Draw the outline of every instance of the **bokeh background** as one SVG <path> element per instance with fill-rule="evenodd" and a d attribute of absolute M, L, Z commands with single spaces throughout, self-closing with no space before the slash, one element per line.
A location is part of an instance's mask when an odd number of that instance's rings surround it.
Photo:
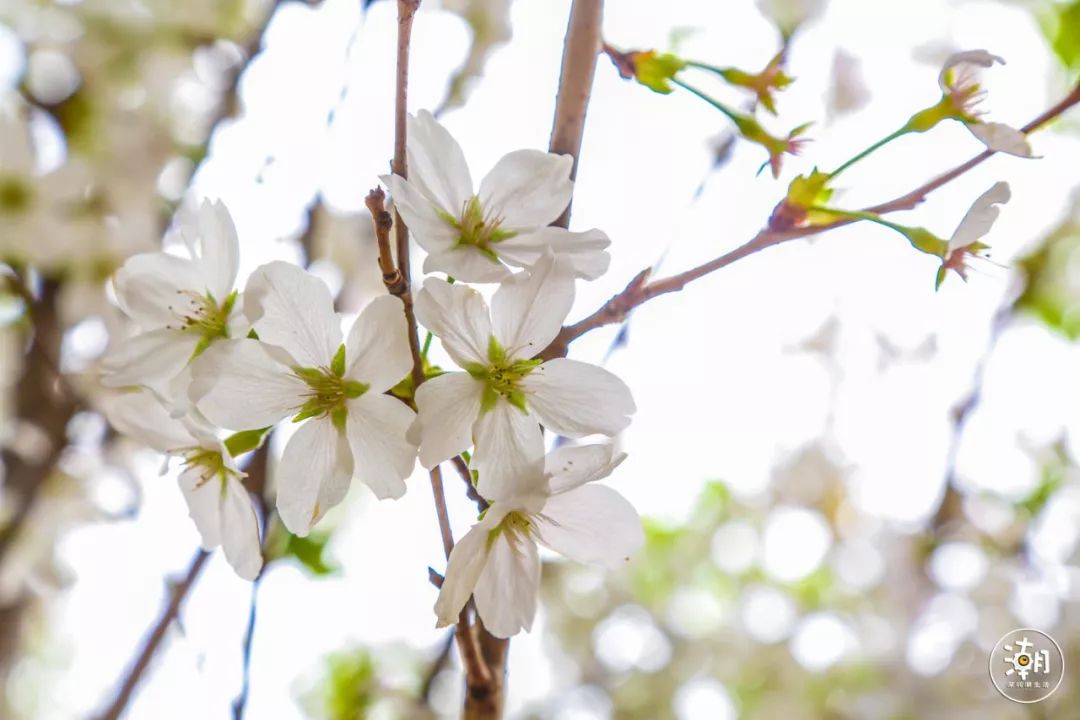
<path fill-rule="evenodd" d="M 534 629 L 511 642 L 508 715 L 517 718 L 678 718 L 682 720 L 1068 718 L 1080 716 L 1080 291 L 1080 114 L 1032 137 L 1038 160 L 994 157 L 898 219 L 948 236 L 975 197 L 997 180 L 1009 180 L 1014 194 L 989 238 L 994 262 L 933 292 L 935 262 L 883 228 L 863 223 L 771 249 L 637 310 L 626 326 L 594 332 L 573 345 L 571 356 L 605 363 L 632 387 L 639 411 L 620 443 L 630 456 L 611 481 L 646 517 L 647 547 L 623 572 L 611 573 L 552 560 L 544 566 L 543 605 Z M 63 378 L 49 407 L 21 402 L 20 388 L 46 363 L 30 349 L 26 299 L 8 289 L 0 297 L 0 436 L 9 457 L 49 458 L 51 471 L 0 563 L 0 719 L 86 719 L 105 706 L 199 545 L 172 472 L 160 475 L 161 457 L 110 430 L 98 411 L 97 361 L 124 328 L 106 280 L 129 254 L 157 247 L 179 203 L 220 196 L 235 216 L 242 244 L 241 278 L 271 258 L 302 262 L 332 285 L 346 314 L 381 289 L 363 197 L 387 167 L 392 147 L 394 2 L 236 0 L 0 0 L 0 181 L 14 177 L 33 190 L 30 210 L 0 212 L 0 255 L 28 258 Z M 787 42 L 788 70 L 798 81 L 780 97 L 777 132 L 811 120 L 813 143 L 774 180 L 759 170 L 761 148 L 729 140 L 724 118 L 688 94 L 658 95 L 625 80 L 601 57 L 581 157 L 572 228 L 602 227 L 613 238 L 611 272 L 579 290 L 573 318 L 589 313 L 645 266 L 674 273 L 731 249 L 755 234 L 796 173 L 834 166 L 938 99 L 936 73 L 949 51 L 984 47 L 1009 61 L 985 75 L 991 118 L 1020 126 L 1067 93 L 1080 72 L 1080 2 L 736 0 L 709 3 L 608 0 L 603 34 L 618 48 L 675 48 L 687 58 L 757 70 Z M 273 532 L 250 647 L 248 718 L 455 718 L 461 705 L 461 675 L 445 631 L 435 630 L 427 566 L 442 569 L 442 553 L 426 478 L 418 471 L 402 501 L 378 503 L 362 485 L 305 541 Z M 439 110 L 478 176 L 507 150 L 547 147 L 569 4 L 566 0 L 425 0 L 415 26 L 409 106 Z M 215 553 L 198 578 L 125 717 L 226 719 L 243 683 L 252 589 Z M 839 203 L 854 208 L 900 195 L 982 149 L 960 125 L 898 141 L 845 174 Z M 1065 682 L 1050 700 L 1025 708 L 999 697 L 987 677 L 987 655 L 1000 635 L 1015 627 L 1037 627 L 1055 636 L 1067 656 Z M 462 487 L 450 482 L 452 520 L 459 536 L 474 517 Z M 27 488 L 0 485 L 0 523 L 10 527 Z M 700 83 L 735 105 L 746 98 L 706 80 Z"/>

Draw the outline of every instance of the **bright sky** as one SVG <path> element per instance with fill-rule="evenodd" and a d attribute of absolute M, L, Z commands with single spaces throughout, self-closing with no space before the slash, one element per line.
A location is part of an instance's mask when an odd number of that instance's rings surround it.
<path fill-rule="evenodd" d="M 722 478 L 747 497 L 765 490 L 775 464 L 821 436 L 853 467 L 856 503 L 886 521 L 915 522 L 932 509 L 943 479 L 951 406 L 967 391 L 993 315 L 1008 286 L 1008 272 L 999 268 L 933 292 L 934 262 L 885 229 L 865 224 L 773 249 L 642 308 L 633 318 L 630 345 L 608 363 L 633 389 L 639 412 L 621 442 L 631 456 L 611 480 L 645 514 L 679 520 L 705 480 Z M 992 118 L 1020 126 L 1058 98 L 1052 63 L 1034 20 L 1022 7 L 983 2 L 832 0 L 826 15 L 797 37 L 789 65 L 798 82 L 781 98 L 777 132 L 814 120 L 807 157 L 788 162 L 780 182 L 757 172 L 761 149 L 740 143 L 728 168 L 709 178 L 699 199 L 692 199 L 711 162 L 705 147 L 725 127 L 721 116 L 690 96 L 660 96 L 621 80 L 604 58 L 598 69 L 574 205 L 574 228 L 602 227 L 613 239 L 611 272 L 579 290 L 573 318 L 589 313 L 641 269 L 663 258 L 662 272 L 676 272 L 733 248 L 756 232 L 795 173 L 839 163 L 937 99 L 936 72 L 947 49 L 986 48 L 1009 61 L 985 75 Z M 227 201 L 243 242 L 243 274 L 270 259 L 298 257 L 290 241 L 317 189 L 337 209 L 357 210 L 391 155 L 394 3 L 377 2 L 362 25 L 355 0 L 327 0 L 316 10 L 294 2 L 283 6 L 241 88 L 247 116 L 219 132 L 197 189 Z M 402 501 L 379 503 L 360 484 L 335 517 L 345 521 L 331 549 L 346 573 L 314 582 L 292 567 L 274 567 L 262 583 L 248 717 L 302 718 L 293 700 L 324 655 L 354 642 L 372 645 L 402 641 L 429 648 L 438 644 L 426 567 L 443 567 L 429 487 L 420 470 Z M 62 554 L 80 574 L 55 617 L 68 639 L 50 652 L 67 669 L 58 677 L 42 720 L 78 717 L 108 694 L 161 604 L 161 577 L 184 566 L 198 542 L 174 481 L 156 476 L 159 459 L 147 455 L 142 481 L 144 505 L 135 521 L 85 527 L 68 536 Z M 1039 446 L 1070 428 L 1073 454 L 1080 457 L 1080 387 L 1074 381 L 1080 350 L 1023 323 L 1005 334 L 987 372 L 984 406 L 973 420 L 958 464 L 963 481 L 1016 497 L 1036 481 L 1036 465 L 1023 446 Z M 494 54 L 467 107 L 444 117 L 478 179 L 504 152 L 548 143 L 568 1 L 518 0 L 513 5 L 514 41 Z M 130 718 L 226 718 L 238 685 L 249 589 L 216 554 L 187 605 L 183 625 L 133 704 Z M 1068 202 L 1080 149 L 1077 139 L 1040 133 L 1033 141 L 1038 160 L 995 157 L 899 220 L 948 236 L 976 196 L 999 179 L 1011 182 L 1013 195 L 988 241 L 1005 264 L 1055 224 Z M 619 47 L 665 47 L 674 29 L 700 28 L 682 42 L 681 54 L 717 64 L 762 67 L 776 50 L 775 31 L 748 0 L 719 3 L 633 1 L 608 3 L 606 39 Z M 976 153 L 981 146 L 959 125 L 902 141 L 846 174 L 842 203 L 851 208 L 893 197 Z M 430 5 L 416 19 L 410 101 L 413 110 L 435 107 L 468 42 L 464 23 Z M 542 610 L 535 631 L 512 642 L 510 710 L 517 711 L 554 690 L 555 676 L 545 657 Z M 872 96 L 868 109 L 829 124 L 823 103 L 837 47 L 858 57 Z M 828 361 L 797 349 L 836 316 L 835 357 L 843 376 L 839 383 Z M 880 366 L 880 341 L 914 352 L 932 337 L 938 351 L 930 357 Z M 601 360 L 615 331 L 607 328 L 574 344 L 573 358 Z M 456 535 L 472 520 L 454 476 L 449 478 Z M 781 537 L 798 550 L 817 527 L 798 518 Z"/>

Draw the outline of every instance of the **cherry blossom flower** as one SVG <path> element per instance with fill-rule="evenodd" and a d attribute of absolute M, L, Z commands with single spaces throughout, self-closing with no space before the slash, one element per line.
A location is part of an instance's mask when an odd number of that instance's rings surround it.
<path fill-rule="evenodd" d="M 405 493 L 404 481 L 414 466 L 416 449 L 404 436 L 415 418 L 413 411 L 395 398 L 384 394 L 408 373 L 412 365 L 402 301 L 386 294 L 368 303 L 355 322 L 343 344 L 340 317 L 334 312 L 332 296 L 323 281 L 286 262 L 273 262 L 259 267 L 246 285 L 243 308 L 260 339 L 239 339 L 214 344 L 192 364 L 191 399 L 210 421 L 228 429 L 244 430 L 269 426 L 288 416 L 297 424 L 306 420 L 288 441 L 278 468 L 277 508 L 284 524 L 293 534 L 304 535 L 332 507 L 342 502 L 354 474 L 367 484 L 379 498 L 397 498 Z"/>
<path fill-rule="evenodd" d="M 519 494 L 543 455 L 542 424 L 554 433 L 576 438 L 598 433 L 612 437 L 628 425 L 635 406 L 628 387 L 608 370 L 571 359 L 542 360 L 535 358 L 557 335 L 574 299 L 573 279 L 556 257 L 549 255 L 530 272 L 517 273 L 495 292 L 490 310 L 481 295 L 472 288 L 429 277 L 415 300 L 417 319 L 441 340 L 446 351 L 465 372 L 450 372 L 428 380 L 417 391 L 421 463 L 428 469 L 476 444 L 471 464 L 479 471 L 478 492 L 491 500 Z"/>
<path fill-rule="evenodd" d="M 182 211 L 178 218 L 178 232 L 187 249 L 188 258 L 158 251 L 130 257 L 116 274 L 113 281 L 119 306 L 139 327 L 140 333 L 117 342 L 103 362 L 106 375 L 103 381 L 107 386 L 147 386 L 169 400 L 182 400 L 186 389 L 175 385 L 187 383 L 184 371 L 189 361 L 218 340 L 246 335 L 248 325 L 238 307 L 238 295 L 234 287 L 238 266 L 239 247 L 236 231 L 227 209 L 222 202 L 204 201 L 197 211 Z"/>
<path fill-rule="evenodd" d="M 949 270 L 953 270 L 966 281 L 970 257 L 980 257 L 978 253 L 989 247 L 980 241 L 989 232 L 1000 213 L 999 205 L 1009 202 L 1011 195 L 1010 186 L 1005 182 L 997 182 L 976 200 L 960 222 L 947 244 L 947 249 L 937 276 L 937 285 L 940 286 Z"/>
<path fill-rule="evenodd" d="M 253 501 L 242 482 L 245 473 L 240 471 L 224 443 L 215 436 L 213 429 L 195 417 L 174 418 L 157 397 L 148 392 L 132 392 L 106 398 L 103 409 L 110 422 L 116 429 L 141 441 L 161 453 L 182 458 L 183 467 L 179 476 L 179 485 L 206 551 L 222 545 L 227 561 L 243 579 L 254 580 L 260 572 L 262 564 L 259 523 Z"/>
<path fill-rule="evenodd" d="M 981 121 L 982 112 L 977 107 L 986 94 L 979 84 L 979 70 L 1006 63 L 1003 59 L 984 50 L 956 52 L 947 59 L 939 75 L 939 84 L 943 93 L 943 99 L 951 104 L 954 116 L 966 125 L 973 135 L 992 150 L 1024 157 L 1032 157 L 1032 152 L 1025 135 L 1018 130 L 1002 123 Z"/>
<path fill-rule="evenodd" d="M 578 233 L 550 226 L 568 205 L 572 194 L 572 157 L 525 149 L 505 154 L 482 181 L 476 192 L 460 146 L 429 112 L 423 111 L 408 120 L 408 180 L 396 175 L 381 177 L 390 189 L 397 208 L 419 244 L 429 253 L 423 267 L 424 273 L 441 272 L 467 282 L 499 282 L 511 274 L 507 266 L 529 267 L 539 261 L 546 247 L 568 258 L 568 265 L 578 277 L 593 279 L 604 273 L 610 261 L 607 235 L 596 229 Z"/>
<path fill-rule="evenodd" d="M 453 549 L 435 609 L 439 628 L 455 623 L 461 609 L 472 595 L 485 627 L 496 637 L 508 637 L 531 628 L 536 609 L 540 578 L 538 543 L 574 561 L 616 567 L 629 559 L 643 544 L 644 539 L 639 516 L 631 504 L 615 490 L 592 482 L 607 477 L 626 456 L 614 453 L 611 444 L 559 448 L 548 454 L 540 477 L 533 477 L 527 484 L 541 490 L 495 502 Z"/>

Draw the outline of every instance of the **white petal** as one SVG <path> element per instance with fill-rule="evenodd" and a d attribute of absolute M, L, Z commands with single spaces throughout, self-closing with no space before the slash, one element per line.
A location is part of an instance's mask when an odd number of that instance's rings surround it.
<path fill-rule="evenodd" d="M 483 385 L 467 373 L 455 372 L 442 375 L 426 381 L 419 388 L 416 394 L 420 432 L 419 458 L 422 465 L 428 469 L 459 454 L 472 444 L 472 427 L 479 415 Z"/>
<path fill-rule="evenodd" d="M 162 453 L 171 453 L 181 449 L 198 446 L 200 443 L 180 420 L 172 417 L 169 411 L 154 394 L 145 391 L 106 395 L 100 402 L 101 409 L 111 425 L 120 432 L 142 441 L 150 447 Z"/>
<path fill-rule="evenodd" d="M 295 265 L 280 261 L 275 261 L 261 266 L 251 275 L 244 292 L 244 311 L 254 327 L 261 341 L 284 348 L 303 368 L 328 367 L 342 340 L 340 320 L 333 307 L 333 299 L 327 286 L 322 280 Z"/>
<path fill-rule="evenodd" d="M 390 189 L 394 205 L 419 245 L 430 253 L 452 248 L 461 233 L 439 215 L 433 202 L 413 185 L 406 180 L 396 175 L 385 175 L 379 177 Z M 451 213 L 455 218 L 460 211 L 459 208 Z"/>
<path fill-rule="evenodd" d="M 997 182 L 976 200 L 960 222 L 949 242 L 948 248 L 950 252 L 954 250 L 968 246 L 978 241 L 990 231 L 999 214 L 999 209 L 997 205 L 1007 203 L 1011 196 L 1010 186 L 1005 182 Z"/>
<path fill-rule="evenodd" d="M 540 564 L 536 545 L 532 540 L 504 527 L 490 547 L 488 557 L 475 586 L 473 594 L 477 610 L 487 630 L 496 637 L 505 638 L 517 634 L 521 629 L 530 630 L 535 616 L 540 579 Z"/>
<path fill-rule="evenodd" d="M 473 246 L 461 245 L 433 252 L 425 258 L 423 269 L 425 273 L 441 272 L 460 281 L 482 283 L 499 282 L 510 275 L 510 271 L 502 263 L 492 259 Z"/>
<path fill-rule="evenodd" d="M 314 524 L 332 507 L 338 504 L 345 497 L 353 471 L 353 463 L 345 434 L 336 428 L 328 417 L 307 420 L 289 440 L 277 469 L 277 509 L 285 527 L 298 536 L 306 536 Z"/>
<path fill-rule="evenodd" d="M 531 232 L 516 235 L 493 246 L 499 257 L 509 264 L 521 267 L 530 268 L 540 260 L 547 248 L 560 258 L 576 277 L 593 280 L 605 273 L 610 265 L 610 256 L 605 249 L 611 244 L 605 232 L 595 229 L 583 232 L 572 232 L 556 227 L 544 227 Z"/>
<path fill-rule="evenodd" d="M 546 226 L 558 218 L 570 202 L 574 183 L 569 179 L 574 159 L 569 155 L 557 155 L 536 150 L 525 149 L 512 152 L 501 158 L 481 182 L 479 196 L 485 215 L 499 218 L 501 229 L 527 231 Z"/>
<path fill-rule="evenodd" d="M 477 583 L 488 557 L 488 540 L 490 533 L 505 514 L 492 507 L 485 516 L 484 520 L 474 526 L 455 544 L 450 556 L 441 589 L 434 607 L 437 618 L 437 627 L 446 627 L 456 623 L 461 610 L 467 602 Z"/>
<path fill-rule="evenodd" d="M 196 261 L 161 252 L 152 252 L 133 256 L 116 272 L 113 282 L 118 302 L 125 313 L 145 330 L 163 328 L 169 325 L 178 326 L 182 321 L 180 311 L 188 306 L 190 300 L 183 293 L 192 292 L 201 295 L 207 292 L 206 282 L 202 276 L 202 266 Z"/>
<path fill-rule="evenodd" d="M 240 577 L 252 581 L 258 576 L 263 564 L 258 520 L 253 499 L 237 478 L 230 477 L 225 482 L 225 488 L 220 500 L 221 536 L 224 553 L 229 563 Z"/>
<path fill-rule="evenodd" d="M 460 214 L 473 193 L 471 177 L 461 148 L 447 130 L 427 111 L 420 111 L 417 116 L 408 119 L 407 163 L 410 182 L 447 212 L 456 217 Z"/>
<path fill-rule="evenodd" d="M 996 63 L 1005 65 L 1004 59 L 985 50 L 970 50 L 955 53 L 949 56 L 944 63 L 939 75 L 939 85 L 943 91 L 948 91 L 947 76 L 950 70 L 966 64 L 987 68 Z"/>
<path fill-rule="evenodd" d="M 359 398 L 348 402 L 347 436 L 354 463 L 354 475 L 369 486 L 379 499 L 400 498 L 406 491 L 405 479 L 412 473 L 418 448 L 406 440 L 406 434 L 415 417 L 413 411 L 398 399 L 369 391 Z"/>
<path fill-rule="evenodd" d="M 544 449 L 542 433 L 536 418 L 529 415 L 500 398 L 492 409 L 482 413 L 473 428 L 475 450 L 470 464 L 479 472 L 477 490 L 481 496 L 491 501 L 506 500 L 544 491 L 543 461 Z"/>
<path fill-rule="evenodd" d="M 451 284 L 436 278 L 427 278 L 415 300 L 415 310 L 418 321 L 442 341 L 444 348 L 460 367 L 472 363 L 488 364 L 488 344 L 492 336 L 491 322 L 488 307 L 480 293 L 462 284 Z"/>
<path fill-rule="evenodd" d="M 643 545 L 644 537 L 640 517 L 634 508 L 621 494 L 603 485 L 590 484 L 581 486 L 567 492 L 551 496 L 539 514 L 530 516 L 530 531 L 536 540 L 553 550 L 576 562 L 601 564 L 610 567 L 617 567 L 631 557 Z"/>
<path fill-rule="evenodd" d="M 170 383 L 186 366 L 200 340 L 199 335 L 176 330 L 160 329 L 119 340 L 102 361 L 102 367 L 106 374 L 101 381 L 108 387 L 120 387 L 140 385 L 150 387 L 164 396 L 168 394 Z"/>
<path fill-rule="evenodd" d="M 1002 123 L 994 122 L 975 122 L 966 124 L 972 134 L 984 144 L 990 151 L 1001 152 L 1025 158 L 1033 158 L 1033 153 L 1026 136 L 1020 131 Z"/>
<path fill-rule="evenodd" d="M 607 477 L 626 457 L 625 453 L 616 453 L 614 447 L 611 443 L 574 446 L 566 445 L 556 448 L 545 457 L 545 473 L 549 479 L 550 494 L 562 493 L 584 484 Z"/>
<path fill-rule="evenodd" d="M 219 304 L 232 292 L 236 278 L 239 262 L 239 244 L 236 229 L 228 210 L 222 201 L 218 200 L 212 202 L 204 199 L 198 209 L 193 222 L 189 220 L 181 224 L 181 232 L 189 245 L 201 247 L 201 263 L 208 290 Z"/>
<path fill-rule="evenodd" d="M 190 516 L 200 534 L 202 547 L 206 550 L 210 550 L 221 544 L 222 535 L 221 528 L 221 515 L 222 479 L 218 476 L 203 478 L 205 469 L 199 466 L 189 466 L 180 474 L 179 485 L 188 507 Z"/>
<path fill-rule="evenodd" d="M 575 438 L 597 433 L 613 436 L 627 427 L 636 408 L 629 389 L 621 379 L 604 369 L 587 363 L 566 359 L 555 359 L 542 364 L 521 381 L 522 388 L 528 395 L 527 404 L 548 429 L 559 434 Z"/>
<path fill-rule="evenodd" d="M 532 270 L 516 274 L 501 285 L 493 297 L 491 315 L 495 335 L 511 359 L 527 359 L 536 356 L 556 337 L 574 301 L 574 279 L 562 261 L 548 253 Z"/>
<path fill-rule="evenodd" d="M 292 373 L 288 366 L 288 358 L 279 350 L 253 339 L 219 341 L 213 344 L 192 363 L 191 400 L 210 421 L 219 426 L 233 430 L 255 429 L 272 425 L 281 419 L 292 414 L 304 404 L 309 389 L 306 383 Z"/>
<path fill-rule="evenodd" d="M 412 360 L 408 337 L 408 330 L 402 301 L 395 296 L 385 295 L 375 298 L 363 309 L 350 330 L 346 344 L 346 378 L 368 384 L 369 392 L 381 393 L 392 387 L 408 375 L 412 366 Z"/>

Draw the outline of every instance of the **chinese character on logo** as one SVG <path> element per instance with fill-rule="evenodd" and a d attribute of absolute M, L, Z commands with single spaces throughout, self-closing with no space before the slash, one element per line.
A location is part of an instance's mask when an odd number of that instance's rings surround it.
<path fill-rule="evenodd" d="M 1064 674 L 1064 657 L 1057 643 L 1049 636 L 1038 630 L 1022 628 L 1009 633 L 1000 639 L 991 654 L 990 675 L 995 686 L 1006 698 L 1022 703 L 1038 702 L 1049 696 L 1060 684 Z"/>

